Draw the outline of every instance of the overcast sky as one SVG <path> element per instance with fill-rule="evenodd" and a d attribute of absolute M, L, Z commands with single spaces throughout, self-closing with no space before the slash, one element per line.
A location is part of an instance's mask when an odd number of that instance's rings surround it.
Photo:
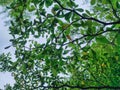
<path fill-rule="evenodd" d="M 7 19 L 8 19 L 6 14 L 0 14 L 0 54 L 4 52 L 4 53 L 11 52 L 12 52 L 13 54 L 14 50 L 13 48 L 5 49 L 4 48 L 9 45 L 10 45 L 9 39 L 10 41 L 11 36 L 9 35 L 8 26 L 5 26 L 5 21 L 7 21 Z M 13 85 L 14 81 L 15 82 L 12 76 L 11 77 L 11 73 L 7 72 L 0 72 L 0 89 L 3 89 L 4 87 L 4 85 L 9 84 Z M 0 7 L 0 13 L 2 11 L 2 7 Z"/>

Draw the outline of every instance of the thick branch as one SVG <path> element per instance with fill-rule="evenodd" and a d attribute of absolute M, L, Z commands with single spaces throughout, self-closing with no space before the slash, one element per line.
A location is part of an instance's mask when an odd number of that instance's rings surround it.
<path fill-rule="evenodd" d="M 61 3 L 57 0 L 54 0 L 62 9 L 72 12 L 76 14 L 82 18 L 80 19 L 83 19 L 92 20 L 102 24 L 106 26 L 106 25 L 119 24 L 120 24 L 120 20 L 113 22 L 105 22 L 92 17 L 85 17 L 78 13 L 77 11 L 63 7 Z"/>

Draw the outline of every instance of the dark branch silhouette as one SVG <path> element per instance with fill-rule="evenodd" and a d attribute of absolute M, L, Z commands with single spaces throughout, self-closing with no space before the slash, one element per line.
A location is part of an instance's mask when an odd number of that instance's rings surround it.
<path fill-rule="evenodd" d="M 94 37 L 95 37 L 104 33 L 109 32 L 119 32 L 120 30 L 120 29 L 115 29 L 117 30 L 109 30 L 103 31 L 99 33 L 93 34 L 89 34 L 83 35 L 83 36 L 71 41 L 72 42 L 68 42 L 62 45 L 66 45 L 70 43 L 74 43 L 74 42 L 84 38 L 89 36 Z"/>
<path fill-rule="evenodd" d="M 92 17 L 85 17 L 78 13 L 77 11 L 63 7 L 59 1 L 57 0 L 53 0 L 64 10 L 66 10 L 72 12 L 81 17 L 81 19 L 83 19 L 92 20 L 102 24 L 106 26 L 107 25 L 120 24 L 120 20 L 112 22 L 105 22 Z"/>

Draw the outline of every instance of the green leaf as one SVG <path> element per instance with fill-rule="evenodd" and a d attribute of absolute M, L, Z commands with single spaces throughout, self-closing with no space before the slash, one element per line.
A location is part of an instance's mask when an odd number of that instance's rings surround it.
<path fill-rule="evenodd" d="M 61 8 L 57 5 L 53 5 L 55 6 L 53 7 L 55 11 L 59 10 Z"/>
<path fill-rule="evenodd" d="M 76 23 L 72 25 L 75 27 L 80 27 L 82 25 L 80 23 Z"/>
<path fill-rule="evenodd" d="M 101 35 L 101 36 L 96 37 L 96 41 L 100 43 L 106 43 L 106 44 L 110 43 L 108 39 L 106 39 L 106 37 Z"/>
<path fill-rule="evenodd" d="M 35 10 L 36 9 L 34 5 L 30 5 L 32 6 L 29 6 L 28 10 L 31 12 Z"/>
<path fill-rule="evenodd" d="M 21 69 L 25 75 L 27 73 L 26 64 L 23 64 L 21 68 Z"/>
<path fill-rule="evenodd" d="M 65 20 L 69 22 L 70 22 L 70 17 L 71 19 L 72 12 L 69 12 L 65 14 Z"/>
<path fill-rule="evenodd" d="M 116 3 L 117 8 L 120 8 L 120 2 L 118 0 Z"/>
<path fill-rule="evenodd" d="M 85 13 L 81 14 L 85 17 L 90 17 Z"/>
<path fill-rule="evenodd" d="M 91 14 L 89 10 L 86 10 L 86 12 L 88 15 L 92 15 Z"/>
<path fill-rule="evenodd" d="M 52 69 L 52 73 L 54 77 L 55 75 L 56 77 L 57 73 L 56 69 Z"/>
<path fill-rule="evenodd" d="M 91 51 L 94 59 L 95 57 L 95 60 L 97 55 L 95 51 L 96 50 L 91 49 Z"/>
<path fill-rule="evenodd" d="M 117 45 L 120 45 L 120 35 L 118 35 L 116 39 Z"/>
<path fill-rule="evenodd" d="M 67 2 L 67 4 L 71 9 L 72 7 L 72 6 L 71 2 Z"/>
<path fill-rule="evenodd" d="M 48 7 L 52 5 L 53 4 L 53 0 L 46 0 L 45 3 L 46 7 Z"/>
<path fill-rule="evenodd" d="M 70 50 L 65 50 L 63 53 L 63 55 L 68 54 Z"/>
<path fill-rule="evenodd" d="M 94 5 L 96 2 L 96 0 L 92 0 L 90 1 L 91 5 Z"/>
<path fill-rule="evenodd" d="M 114 9 L 117 9 L 117 0 L 113 0 L 112 2 Z"/>
<path fill-rule="evenodd" d="M 78 7 L 77 6 L 74 1 L 70 0 L 72 1 L 68 1 L 67 4 L 70 8 L 74 7 Z"/>
<path fill-rule="evenodd" d="M 103 4 L 107 4 L 108 3 L 106 2 L 110 0 L 103 0 L 102 1 Z"/>
<path fill-rule="evenodd" d="M 76 11 L 82 12 L 85 10 L 81 8 L 79 8 L 75 10 L 78 10 Z"/>

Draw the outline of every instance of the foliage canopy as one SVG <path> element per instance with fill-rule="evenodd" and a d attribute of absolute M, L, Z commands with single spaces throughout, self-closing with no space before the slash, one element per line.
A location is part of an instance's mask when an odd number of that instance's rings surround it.
<path fill-rule="evenodd" d="M 13 0 L 13 2 L 7 7 L 10 15 L 12 19 L 9 29 L 10 33 L 13 37 L 10 41 L 12 45 L 5 48 L 8 48 L 12 46 L 16 49 L 15 52 L 16 60 L 12 61 L 11 56 L 3 54 L 0 59 L 1 71 L 8 71 L 12 73 L 16 82 L 13 87 L 9 86 L 6 86 L 6 89 L 13 90 L 48 90 L 46 89 L 53 90 L 59 89 L 64 90 L 95 89 L 110 88 L 115 89 L 120 88 L 120 0 L 88 0 L 88 4 L 90 4 L 90 9 L 86 9 L 82 7 L 77 3 L 82 1 L 78 0 Z M 45 40 L 42 43 L 41 40 Z"/>

